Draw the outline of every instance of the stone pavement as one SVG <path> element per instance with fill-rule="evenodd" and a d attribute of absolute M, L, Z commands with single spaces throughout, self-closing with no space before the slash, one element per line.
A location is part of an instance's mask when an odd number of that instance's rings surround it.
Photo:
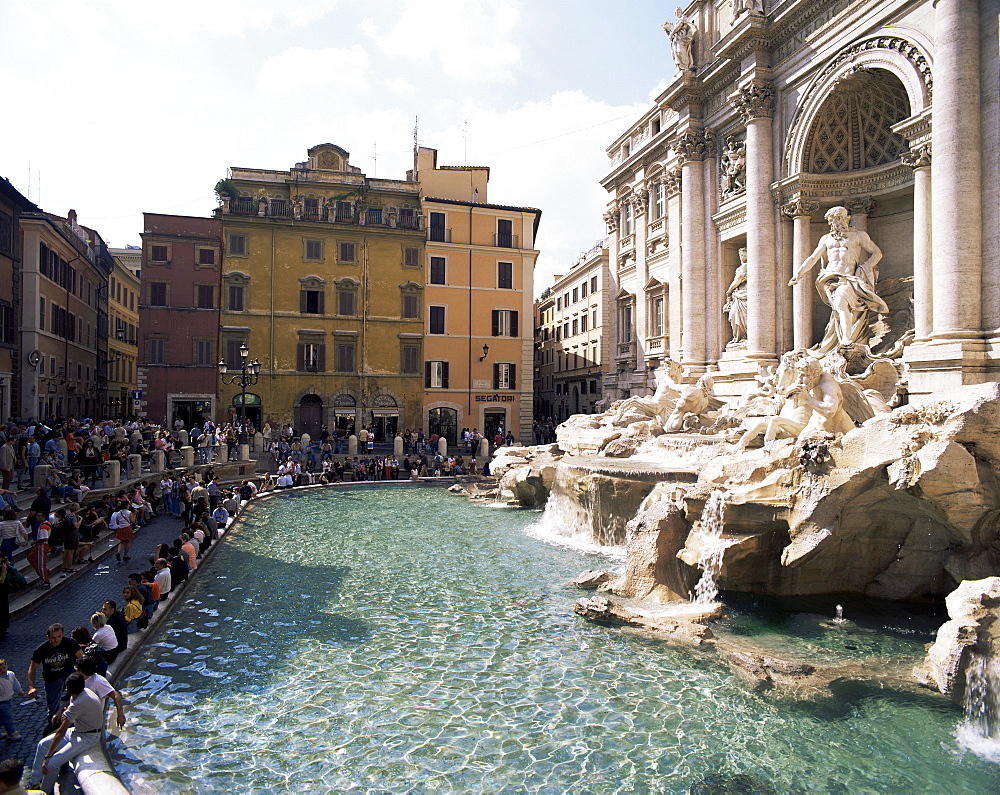
<path fill-rule="evenodd" d="M 27 692 L 27 674 L 31 653 L 44 641 L 47 627 L 53 623 L 62 623 L 67 636 L 76 625 L 90 628 L 89 618 L 108 599 L 114 599 L 120 606 L 124 603 L 121 593 L 129 574 L 149 567 L 149 558 L 158 543 L 171 543 L 183 530 L 183 521 L 161 513 L 147 526 L 139 529 L 131 548 L 132 561 L 117 563 L 111 548 L 85 570 L 61 582 L 57 574 L 53 576 L 53 588 L 29 610 L 12 620 L 8 634 L 0 640 L 0 653 Z M 41 738 L 46 716 L 40 669 L 35 680 L 42 692 L 36 702 L 22 706 L 25 699 L 14 695 L 14 721 L 23 738 L 19 743 L 0 740 L 2 758 L 19 757 L 29 767 L 33 760 L 35 743 Z"/>

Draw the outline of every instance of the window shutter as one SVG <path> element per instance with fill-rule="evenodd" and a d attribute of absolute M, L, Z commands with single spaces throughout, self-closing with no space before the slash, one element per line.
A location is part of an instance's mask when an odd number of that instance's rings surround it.
<path fill-rule="evenodd" d="M 431 369 L 432 365 L 430 361 L 425 361 L 424 376 L 425 374 L 425 388 L 431 388 Z"/>
<path fill-rule="evenodd" d="M 509 381 L 508 388 L 512 390 L 516 389 L 516 364 L 509 364 Z"/>
<path fill-rule="evenodd" d="M 500 363 L 493 363 L 493 389 L 500 389 Z"/>
<path fill-rule="evenodd" d="M 442 388 L 448 388 L 449 366 L 449 362 L 442 362 Z"/>
<path fill-rule="evenodd" d="M 514 337 L 518 336 L 518 311 L 510 311 L 510 336 Z"/>
<path fill-rule="evenodd" d="M 297 371 L 305 371 L 305 343 L 299 343 L 297 347 Z"/>
<path fill-rule="evenodd" d="M 300 313 L 304 315 L 307 311 L 307 290 L 300 290 Z"/>
<path fill-rule="evenodd" d="M 496 337 L 500 335 L 500 310 L 492 310 L 492 336 Z"/>
<path fill-rule="evenodd" d="M 318 344 L 318 372 L 326 372 L 325 352 L 326 344 Z"/>
<path fill-rule="evenodd" d="M 325 291 L 321 289 L 318 293 L 317 305 L 318 307 L 318 314 L 325 314 Z"/>

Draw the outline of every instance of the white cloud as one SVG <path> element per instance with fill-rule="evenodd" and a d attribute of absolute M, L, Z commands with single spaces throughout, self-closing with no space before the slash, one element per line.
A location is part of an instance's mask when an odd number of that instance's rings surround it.
<path fill-rule="evenodd" d="M 358 44 L 348 48 L 326 48 L 313 50 L 298 46 L 291 47 L 280 54 L 270 57 L 261 65 L 257 80 L 257 88 L 263 94 L 277 96 L 300 95 L 333 90 L 338 94 L 355 94 L 367 89 L 369 58 L 367 51 Z M 315 96 L 316 102 L 330 101 L 329 93 Z"/>
<path fill-rule="evenodd" d="M 460 83 L 481 84 L 509 81 L 513 79 L 512 68 L 520 62 L 521 52 L 514 40 L 520 18 L 520 6 L 517 2 L 500 3 L 487 0 L 441 0 L 434 3 L 407 3 L 395 24 L 387 33 L 381 33 L 373 20 L 367 18 L 359 26 L 363 33 L 377 43 L 383 52 L 390 56 L 435 66 L 447 77 Z"/>

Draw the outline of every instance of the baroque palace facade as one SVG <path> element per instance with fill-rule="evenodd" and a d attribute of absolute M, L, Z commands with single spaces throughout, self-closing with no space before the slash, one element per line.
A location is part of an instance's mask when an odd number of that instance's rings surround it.
<path fill-rule="evenodd" d="M 996 0 L 901 0 L 867 3 L 844 0 L 698 0 L 679 10 L 678 22 L 665 24 L 678 73 L 652 107 L 607 149 L 612 169 L 602 183 L 610 193 L 608 213 L 610 265 L 618 320 L 605 385 L 609 400 L 652 389 L 654 369 L 677 361 L 688 377 L 711 372 L 719 395 L 747 394 L 761 365 L 773 365 L 782 351 L 818 344 L 831 313 L 814 286 L 815 271 L 792 287 L 788 283 L 828 229 L 823 216 L 833 206 L 847 206 L 853 228 L 866 231 L 882 252 L 877 292 L 890 312 L 883 313 L 869 352 L 902 357 L 912 394 L 1000 378 L 1000 139 Z"/>

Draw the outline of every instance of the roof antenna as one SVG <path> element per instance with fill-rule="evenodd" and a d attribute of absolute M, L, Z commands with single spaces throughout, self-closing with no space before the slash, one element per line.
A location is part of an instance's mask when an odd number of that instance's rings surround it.
<path fill-rule="evenodd" d="M 374 155 L 374 165 L 373 176 L 377 176 L 377 141 L 373 141 Z"/>
<path fill-rule="evenodd" d="M 414 119 L 413 138 L 413 173 L 412 178 L 414 182 L 419 181 L 418 176 L 418 116 L 415 115 Z"/>
<path fill-rule="evenodd" d="M 467 153 L 468 133 L 468 120 L 465 120 L 463 125 L 464 147 L 463 157 L 464 161 L 464 166 L 468 165 Z"/>

